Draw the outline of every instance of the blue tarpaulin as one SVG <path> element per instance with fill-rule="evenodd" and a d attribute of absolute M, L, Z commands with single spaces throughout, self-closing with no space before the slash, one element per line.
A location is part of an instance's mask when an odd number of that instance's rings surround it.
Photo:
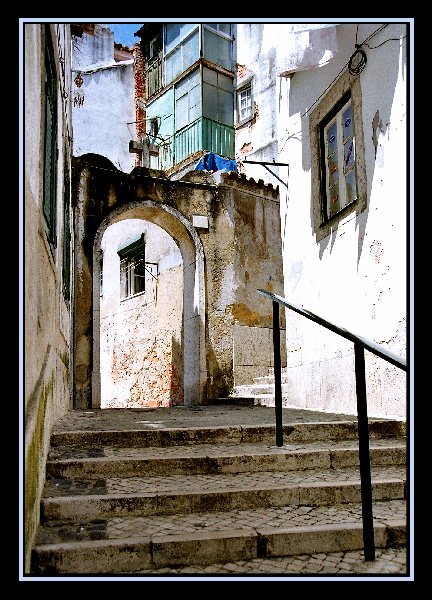
<path fill-rule="evenodd" d="M 220 170 L 224 170 L 228 172 L 233 171 L 237 171 L 237 166 L 235 160 L 228 159 L 216 154 L 212 152 L 208 152 L 199 160 L 194 170 L 203 170 L 210 171 L 214 172 Z"/>

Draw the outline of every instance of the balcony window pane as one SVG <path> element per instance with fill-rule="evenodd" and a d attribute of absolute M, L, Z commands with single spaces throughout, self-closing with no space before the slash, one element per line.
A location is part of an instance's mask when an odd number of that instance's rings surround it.
<path fill-rule="evenodd" d="M 228 69 L 232 69 L 231 52 L 231 41 L 218 35 L 207 29 L 204 29 L 204 58 L 212 62 Z"/>

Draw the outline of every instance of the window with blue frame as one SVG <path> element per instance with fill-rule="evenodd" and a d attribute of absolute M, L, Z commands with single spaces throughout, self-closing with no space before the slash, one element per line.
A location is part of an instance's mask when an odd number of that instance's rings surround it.
<path fill-rule="evenodd" d="M 309 115 L 309 129 L 311 160 L 311 192 L 313 229 L 318 243 L 329 235 L 347 218 L 352 214 L 359 214 L 368 207 L 368 191 L 365 152 L 365 135 L 362 117 L 362 92 L 359 78 L 352 76 L 347 68 L 316 105 Z"/>

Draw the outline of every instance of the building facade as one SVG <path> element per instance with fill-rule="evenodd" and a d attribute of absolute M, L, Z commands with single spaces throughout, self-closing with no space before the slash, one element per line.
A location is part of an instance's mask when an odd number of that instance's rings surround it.
<path fill-rule="evenodd" d="M 272 304 L 256 292 L 258 288 L 275 293 L 405 358 L 409 331 L 407 263 L 409 198 L 407 164 L 407 120 L 409 23 L 308 24 L 281 23 L 219 24 L 150 23 L 141 28 L 133 53 L 115 47 L 111 30 L 98 24 L 24 24 L 24 36 L 24 267 L 24 363 L 25 569 L 36 531 L 50 435 L 54 422 L 71 408 L 206 404 L 269 372 L 271 365 Z M 356 413 L 353 345 L 286 309 L 282 317 L 286 347 L 286 405 L 333 412 Z M 406 374 L 366 352 L 368 416 L 407 418 L 408 395 Z M 199 162 L 209 155 L 222 160 L 213 168 Z"/>
<path fill-rule="evenodd" d="M 285 298 L 312 312 L 374 342 L 403 357 L 407 355 L 407 322 L 408 281 L 407 276 L 409 196 L 407 165 L 407 102 L 409 87 L 407 48 L 410 32 L 408 23 L 378 23 L 308 24 L 264 24 L 236 25 L 237 66 L 236 90 L 249 85 L 252 109 L 248 120 L 236 128 L 236 158 L 240 161 L 273 161 L 290 165 L 271 168 L 287 185 L 280 185 Z M 287 310 L 287 351 L 288 399 L 290 405 L 321 410 L 356 413 L 353 344 L 292 312 Z M 406 373 L 366 351 L 367 394 L 369 415 L 376 416 L 406 418 L 408 393 Z M 242 166 L 248 175 L 255 176 L 259 169 L 266 181 L 276 181 L 262 166 L 245 162 Z"/>
<path fill-rule="evenodd" d="M 145 96 L 147 89 L 159 111 L 183 76 L 188 82 L 191 68 L 198 79 L 196 93 L 210 98 L 201 60 L 184 63 L 185 71 L 174 72 L 169 57 L 185 41 L 180 29 L 166 33 L 165 26 L 159 26 L 155 41 L 136 44 L 134 48 L 135 87 L 129 88 L 129 100 L 135 99 L 135 130 L 129 144 L 109 143 L 112 121 L 125 124 L 132 120 L 131 110 L 113 104 L 104 128 L 100 124 L 97 136 L 88 135 L 93 114 L 97 123 L 101 110 L 96 98 L 120 98 L 127 88 L 117 75 L 121 66 L 113 67 L 114 39 L 108 52 L 106 28 L 96 27 L 73 43 L 80 75 L 86 82 L 78 80 L 84 95 L 83 105 L 73 103 L 74 140 L 83 140 L 73 147 L 77 177 L 76 195 L 85 198 L 77 211 L 77 281 L 89 279 L 84 289 L 94 291 L 77 296 L 77 323 L 77 377 L 75 400 L 78 406 L 169 406 L 175 404 L 205 403 L 228 394 L 254 372 L 264 376 L 272 363 L 270 331 L 268 327 L 271 309 L 255 290 L 259 282 L 268 289 L 283 291 L 278 194 L 277 187 L 241 177 L 224 179 L 194 168 L 200 157 L 210 152 L 219 160 L 233 162 L 233 145 L 227 156 L 214 153 L 222 148 L 216 145 L 190 146 L 187 157 L 170 151 L 170 156 L 177 156 L 178 163 L 163 164 L 167 170 L 149 168 L 164 152 L 162 138 L 144 133 L 154 120 L 143 108 L 151 103 Z M 220 62 L 232 65 L 232 41 L 226 32 L 218 33 L 197 25 L 188 29 L 185 39 L 199 41 L 201 35 L 208 47 L 213 34 L 224 48 Z M 85 215 L 87 210 L 101 220 L 93 249 L 81 247 L 90 224 Z M 105 169 L 106 183 L 100 186 L 101 196 L 95 196 L 96 180 L 89 186 L 84 171 L 87 162 L 103 180 Z M 156 49 L 160 68 L 171 74 L 167 83 L 159 76 L 154 80 L 155 62 L 143 59 L 150 52 L 149 45 Z M 166 35 L 176 43 L 168 53 L 168 66 L 161 58 L 164 52 L 157 40 Z M 160 199 L 175 211 L 175 219 L 164 210 L 151 211 L 144 205 Z M 230 94 L 224 101 L 233 133 L 233 98 L 231 73 Z M 159 121 L 174 127 L 169 137 L 174 150 L 175 121 L 166 114 L 159 113 Z M 143 211 L 122 209 L 126 199 L 133 203 L 139 199 L 143 201 Z M 200 131 L 208 120 L 202 112 L 203 103 L 193 122 Z M 137 163 L 129 178 L 124 179 L 125 169 L 119 169 L 132 158 Z M 132 256 L 143 233 L 145 242 L 141 257 Z M 94 62 L 99 47 L 104 47 L 104 57 L 98 64 Z M 147 185 L 148 177 L 153 178 L 157 194 Z M 123 195 L 114 180 L 123 181 Z M 99 144 L 105 138 L 107 149 L 104 153 Z M 130 67 L 128 61 L 122 64 L 122 72 Z M 111 159 L 99 164 L 97 156 Z M 84 56 L 94 64 L 84 65 Z M 154 81 L 159 81 L 161 88 L 156 90 Z M 189 123 L 176 130 L 182 133 Z"/>
<path fill-rule="evenodd" d="M 24 554 L 27 569 L 34 536 L 40 517 L 40 498 L 45 479 L 45 465 L 53 423 L 72 407 L 73 347 L 71 343 L 74 283 L 72 266 L 73 254 L 73 223 L 71 201 L 71 170 L 72 138 L 71 91 L 71 34 L 69 25 L 49 24 L 25 24 L 23 29 L 24 47 L 23 89 L 24 155 L 23 166 L 24 230 L 24 272 L 26 277 L 24 288 L 24 360 L 25 368 L 24 391 L 24 457 L 25 489 Z"/>
<path fill-rule="evenodd" d="M 181 171 L 182 163 L 194 166 L 197 156 L 208 150 L 232 158 L 232 146 L 216 147 L 201 135 L 208 99 L 220 98 L 206 87 L 211 78 L 226 91 L 224 106 L 229 117 L 213 117 L 223 126 L 234 130 L 234 155 L 239 172 L 280 187 L 285 298 L 404 357 L 407 352 L 407 228 L 408 218 L 406 134 L 407 124 L 407 40 L 410 25 L 403 23 L 342 23 L 338 24 L 236 23 L 219 25 L 151 24 L 140 29 L 147 94 L 142 103 L 153 144 L 160 150 L 152 159 L 154 165 Z M 289 311 L 286 334 L 288 388 L 285 399 L 287 405 L 341 412 L 356 412 L 356 397 L 353 363 L 353 344 Z M 367 355 L 369 411 L 376 416 L 406 417 L 407 382 L 405 373 L 373 355 Z M 168 162 L 161 162 L 167 142 L 170 149 Z M 181 141 L 197 128 L 198 133 L 185 144 Z M 228 61 L 228 40 L 232 40 L 231 57 Z M 213 106 L 212 115 L 220 114 Z"/>

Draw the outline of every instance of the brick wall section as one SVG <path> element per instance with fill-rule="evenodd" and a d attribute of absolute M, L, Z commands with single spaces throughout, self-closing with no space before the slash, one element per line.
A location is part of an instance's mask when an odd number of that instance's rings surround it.
<path fill-rule="evenodd" d="M 145 69 L 145 59 L 138 42 L 133 46 L 134 64 L 134 81 L 135 103 L 136 125 L 136 136 L 137 138 L 146 133 L 146 120 L 145 122 L 146 113 L 139 105 L 137 101 L 139 99 L 145 101 L 146 97 L 145 88 L 146 90 Z M 136 153 L 135 165 L 140 167 L 140 154 Z"/>

